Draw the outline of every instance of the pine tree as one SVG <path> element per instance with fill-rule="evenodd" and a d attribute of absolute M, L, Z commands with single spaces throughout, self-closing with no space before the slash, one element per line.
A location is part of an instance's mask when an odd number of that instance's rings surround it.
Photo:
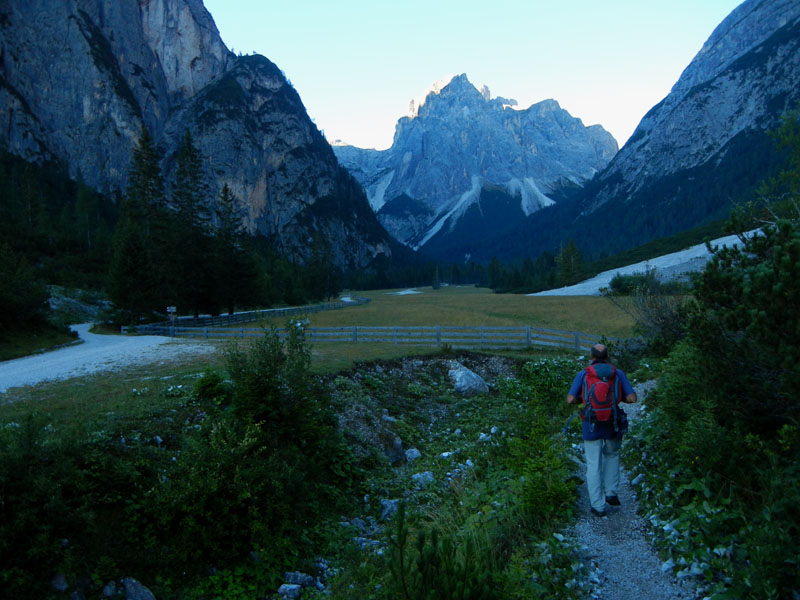
<path fill-rule="evenodd" d="M 167 275 L 166 270 L 169 261 L 168 252 L 168 229 L 164 227 L 166 216 L 164 206 L 164 183 L 159 162 L 160 157 L 149 133 L 145 127 L 133 152 L 133 162 L 114 235 L 109 287 L 111 297 L 116 306 L 128 312 L 128 317 L 132 323 L 137 323 L 145 313 L 170 303 L 170 299 L 165 292 Z"/>
<path fill-rule="evenodd" d="M 34 271 L 23 257 L 15 252 L 5 243 L 0 246 L 0 280 L 2 284 L 0 288 L 0 330 L 16 328 L 22 325 L 26 325 L 43 322 L 47 309 L 47 300 L 49 295 L 45 285 L 35 275 Z"/>
<path fill-rule="evenodd" d="M 441 283 L 439 270 L 439 266 L 435 264 L 434 269 L 432 284 L 432 290 L 439 290 L 441 287 Z"/>
<path fill-rule="evenodd" d="M 216 220 L 216 231 L 213 257 L 215 290 L 221 306 L 231 315 L 237 304 L 247 305 L 253 303 L 258 295 L 258 271 L 253 254 L 247 243 L 243 222 L 244 217 L 243 212 L 239 207 L 235 196 L 226 183 L 224 184 L 219 196 L 215 212 Z"/>
<path fill-rule="evenodd" d="M 497 290 L 502 286 L 502 270 L 499 261 L 496 256 L 493 256 L 488 267 L 488 285 L 490 289 Z"/>
<path fill-rule="evenodd" d="M 582 279 L 583 271 L 583 265 L 582 256 L 573 239 L 571 239 L 568 244 L 562 246 L 559 252 L 556 256 L 556 263 L 558 270 L 558 276 L 559 284 L 563 286 L 571 285 L 578 282 Z"/>
<path fill-rule="evenodd" d="M 177 165 L 172 190 L 172 204 L 175 210 L 172 220 L 174 224 L 171 279 L 175 287 L 175 303 L 190 309 L 197 316 L 202 308 L 216 314 L 218 304 L 215 292 L 214 271 L 211 267 L 212 243 L 209 227 L 210 216 L 208 190 L 203 169 L 202 157 L 187 129 L 177 156 Z"/>

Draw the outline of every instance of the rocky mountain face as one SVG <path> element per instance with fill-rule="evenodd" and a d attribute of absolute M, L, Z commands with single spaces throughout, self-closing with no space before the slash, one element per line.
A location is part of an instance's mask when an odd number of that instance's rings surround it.
<path fill-rule="evenodd" d="M 715 30 L 680 77 L 667 97 L 646 114 L 630 139 L 599 175 L 555 204 L 518 221 L 517 227 L 482 240 L 480 251 L 472 254 L 473 259 L 487 261 L 493 256 L 506 261 L 538 256 L 544 251 L 555 253 L 572 238 L 588 260 L 615 253 L 728 217 L 734 204 L 754 200 L 759 183 L 784 167 L 786 159 L 769 133 L 780 125 L 782 117 L 800 105 L 800 3 L 793 0 L 745 0 Z M 447 258 L 454 260 L 472 250 L 474 244 L 463 242 L 447 247 Z"/>
<path fill-rule="evenodd" d="M 776 127 L 787 112 L 800 106 L 800 4 L 795 0 L 746 0 L 719 25 L 681 76 L 667 97 L 645 115 L 631 138 L 602 173 L 589 187 L 580 205 L 580 212 L 591 215 L 606 209 L 618 213 L 638 213 L 640 226 L 661 235 L 683 230 L 727 215 L 733 201 L 752 198 L 752 189 L 769 170 L 775 159 L 774 142 L 766 133 Z"/>
<path fill-rule="evenodd" d="M 165 157 L 163 165 L 168 181 L 175 163 L 174 154 L 188 128 L 202 153 L 213 195 L 227 182 L 243 206 L 249 231 L 272 238 L 280 249 L 301 260 L 309 254 L 311 237 L 321 235 L 330 241 L 338 266 L 365 266 L 374 256 L 391 254 L 391 240 L 375 218 L 360 187 L 338 163 L 329 145 L 309 118 L 298 95 L 276 66 L 262 56 L 235 56 L 226 47 L 201 0 L 68 0 L 53 3 L 46 0 L 0 0 L 0 143 L 7 151 L 33 162 L 53 160 L 67 164 L 71 173 L 102 192 L 125 189 L 133 149 L 144 126 L 148 129 Z"/>
<path fill-rule="evenodd" d="M 581 185 L 606 166 L 618 150 L 616 140 L 600 126 L 586 127 L 551 99 L 538 103 L 525 110 L 515 110 L 516 101 L 491 97 L 487 88 L 477 89 L 461 74 L 444 86 L 429 93 L 422 104 L 398 122 L 392 147 L 384 151 L 368 150 L 347 146 L 335 146 L 334 150 L 340 161 L 365 187 L 371 205 L 388 231 L 408 246 L 428 248 L 474 237 L 476 231 L 502 231 L 518 221 L 553 203 L 552 193 L 565 186 Z"/>

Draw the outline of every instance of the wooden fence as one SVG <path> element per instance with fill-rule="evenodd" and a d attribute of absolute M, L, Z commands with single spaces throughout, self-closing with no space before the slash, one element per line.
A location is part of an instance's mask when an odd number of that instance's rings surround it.
<path fill-rule="evenodd" d="M 202 315 L 197 317 L 189 316 L 177 317 L 172 321 L 140 325 L 135 328 L 138 333 L 151 333 L 163 335 L 165 328 L 188 329 L 211 327 L 225 327 L 240 323 L 247 323 L 260 322 L 267 319 L 308 314 L 351 307 L 369 303 L 372 299 L 352 296 L 352 300 L 348 302 L 341 301 L 295 307 L 272 309 L 266 309 L 235 313 L 231 315 L 220 315 L 216 316 Z M 122 326 L 121 333 L 128 333 L 132 328 Z"/>
<path fill-rule="evenodd" d="M 527 326 L 508 327 L 392 326 L 346 326 L 342 327 L 310 327 L 305 330 L 306 339 L 313 344 L 320 343 L 384 343 L 463 348 L 497 349 L 504 348 L 520 348 L 534 346 L 547 346 L 573 349 L 578 352 L 586 352 L 601 339 L 595 334 L 539 328 Z M 207 326 L 197 327 L 175 326 L 160 324 L 139 328 L 139 332 L 178 337 L 212 339 L 250 338 L 264 336 L 263 328 L 211 327 Z M 278 334 L 283 338 L 286 334 L 285 329 L 278 328 Z M 617 338 L 606 338 L 613 341 Z"/>

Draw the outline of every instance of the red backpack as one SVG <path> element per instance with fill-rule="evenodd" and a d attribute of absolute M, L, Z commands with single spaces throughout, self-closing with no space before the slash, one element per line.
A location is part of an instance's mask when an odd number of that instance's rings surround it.
<path fill-rule="evenodd" d="M 582 419 L 587 420 L 591 423 L 614 423 L 615 432 L 619 430 L 619 424 L 618 405 L 621 400 L 621 382 L 616 375 L 616 368 L 609 364 L 599 362 L 586 367 L 582 391 L 584 406 L 581 412 Z"/>

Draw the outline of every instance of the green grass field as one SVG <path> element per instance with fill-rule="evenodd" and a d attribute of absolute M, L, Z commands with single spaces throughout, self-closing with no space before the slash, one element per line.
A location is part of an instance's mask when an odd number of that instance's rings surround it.
<path fill-rule="evenodd" d="M 633 335 L 634 324 L 631 318 L 606 298 L 585 296 L 553 297 L 532 297 L 508 294 L 495 294 L 490 289 L 471 286 L 448 286 L 435 291 L 429 287 L 416 289 L 422 293 L 397 295 L 398 290 L 374 290 L 351 292 L 353 296 L 371 298 L 371 303 L 343 309 L 312 314 L 308 317 L 310 327 L 384 326 L 527 326 L 580 332 L 612 337 L 628 337 Z M 438 350 L 427 346 L 419 346 L 370 343 L 342 344 L 318 344 L 313 349 L 313 368 L 318 371 L 328 372 L 349 368 L 356 361 L 397 358 L 410 354 L 430 353 Z M 520 358 L 553 353 L 548 350 L 535 348 L 528 351 L 516 353 Z M 275 319 L 271 324 L 281 328 L 285 323 L 284 319 Z"/>
<path fill-rule="evenodd" d="M 354 326 L 408 326 L 431 325 L 454 326 L 531 326 L 582 332 L 613 337 L 625 337 L 633 334 L 633 322 L 624 312 L 603 297 L 531 297 L 507 294 L 496 294 L 484 288 L 450 286 L 437 290 L 419 287 L 420 294 L 396 295 L 390 290 L 353 291 L 351 295 L 372 298 L 369 304 L 309 315 L 310 327 Z M 88 414 L 111 412 L 117 413 L 121 407 L 106 399 L 123 397 L 132 411 L 138 403 L 138 397 L 130 395 L 132 389 L 146 387 L 151 389 L 186 383 L 209 368 L 218 369 L 224 366 L 224 358 L 221 352 L 216 358 L 194 359 L 168 366 L 137 367 L 125 371 L 37 386 L 21 390 L 11 390 L 4 400 L 28 404 L 43 401 L 40 407 L 50 411 L 72 413 L 85 409 Z M 387 343 L 332 343 L 315 345 L 312 349 L 312 368 L 320 374 L 350 369 L 356 362 L 400 358 L 404 356 L 435 353 L 439 350 L 430 346 L 398 345 Z M 561 350 L 534 347 L 528 350 L 508 352 L 520 359 L 565 353 Z M 277 327 L 285 326 L 285 320 L 274 320 Z"/>
<path fill-rule="evenodd" d="M 369 304 L 344 309 L 312 314 L 309 318 L 311 327 L 350 326 L 412 326 L 431 325 L 472 327 L 477 326 L 530 326 L 598 334 L 613 337 L 626 337 L 633 334 L 633 320 L 606 298 L 584 296 L 546 297 L 533 297 L 509 294 L 496 294 L 485 288 L 452 286 L 434 290 L 430 288 L 418 288 L 419 294 L 397 295 L 391 290 L 354 291 L 352 295 L 370 298 Z M 275 325 L 280 327 L 283 323 L 276 320 Z"/>

